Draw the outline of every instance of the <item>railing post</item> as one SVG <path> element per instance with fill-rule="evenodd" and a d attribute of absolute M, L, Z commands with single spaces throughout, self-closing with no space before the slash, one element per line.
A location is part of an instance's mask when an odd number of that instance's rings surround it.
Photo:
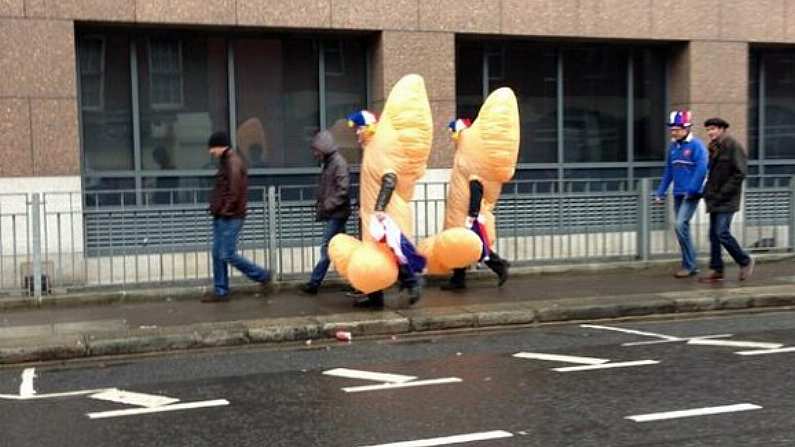
<path fill-rule="evenodd" d="M 789 242 L 788 247 L 789 251 L 795 251 L 795 177 L 790 177 L 790 193 L 789 208 L 790 216 L 788 228 L 788 236 Z"/>
<path fill-rule="evenodd" d="M 276 190 L 275 186 L 269 186 L 267 190 L 267 202 L 268 224 L 267 232 L 269 240 L 269 248 L 268 252 L 269 260 L 269 267 L 273 275 L 281 279 L 281 268 L 277 269 L 278 259 L 278 250 L 281 250 L 277 245 L 277 223 Z"/>
<path fill-rule="evenodd" d="M 649 260 L 650 248 L 650 206 L 649 206 L 651 191 L 651 178 L 642 178 L 639 185 L 638 224 L 636 240 L 637 246 L 637 255 L 638 259 L 645 261 Z"/>
<path fill-rule="evenodd" d="M 39 193 L 33 193 L 31 196 L 31 236 L 32 266 L 31 270 L 33 289 L 33 297 L 39 305 L 42 300 L 42 284 L 41 280 L 42 276 L 41 227 L 41 202 Z"/>

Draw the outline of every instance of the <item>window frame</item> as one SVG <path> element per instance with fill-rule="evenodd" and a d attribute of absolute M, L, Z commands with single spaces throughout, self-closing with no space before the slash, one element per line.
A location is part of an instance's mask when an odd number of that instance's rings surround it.
<path fill-rule="evenodd" d="M 166 37 L 161 37 L 151 36 L 147 38 L 147 54 L 148 62 L 147 67 L 149 79 L 149 106 L 152 110 L 161 111 L 169 111 L 184 109 L 184 73 L 183 50 L 183 40 L 180 38 L 173 39 Z M 155 71 L 153 42 L 158 41 L 168 42 L 174 40 L 177 46 L 177 63 L 178 67 L 176 71 Z M 156 77 L 162 76 L 176 76 L 178 80 L 179 90 L 179 102 L 157 102 L 154 97 L 156 91 L 154 87 Z"/>
<path fill-rule="evenodd" d="M 80 60 L 78 56 L 79 71 L 81 87 L 80 102 L 80 107 L 81 111 L 96 112 L 102 112 L 105 108 L 105 100 L 104 96 L 105 88 L 105 65 L 106 61 L 105 54 L 107 45 L 105 36 L 97 34 L 90 34 L 80 37 L 80 40 L 96 40 L 101 43 L 100 54 L 100 68 L 98 72 L 92 72 L 87 75 L 99 76 L 99 92 L 97 105 L 86 105 L 83 100 L 84 83 L 83 79 L 87 74 L 84 70 L 83 64 L 80 64 Z"/>
<path fill-rule="evenodd" d="M 556 169 L 560 180 L 565 179 L 565 172 L 578 169 L 591 169 L 602 168 L 606 170 L 620 168 L 626 169 L 628 173 L 628 180 L 632 181 L 635 177 L 635 171 L 655 167 L 664 167 L 664 147 L 667 141 L 664 124 L 660 123 L 660 160 L 652 161 L 639 161 L 635 159 L 635 145 L 639 140 L 634 132 L 635 104 L 634 84 L 635 70 L 633 58 L 635 51 L 648 48 L 665 49 L 667 44 L 649 43 L 608 43 L 596 41 L 559 41 L 524 39 L 476 39 L 460 35 L 456 40 L 456 55 L 461 45 L 468 45 L 479 48 L 483 70 L 480 78 L 483 85 L 483 102 L 493 89 L 491 84 L 494 79 L 490 73 L 489 58 L 498 55 L 501 48 L 503 53 L 506 46 L 518 42 L 547 45 L 556 52 L 557 114 L 557 144 L 558 150 L 556 162 L 536 162 L 524 163 L 520 161 L 517 165 L 517 170 L 528 171 Z M 565 93 L 564 88 L 565 78 L 563 53 L 571 48 L 606 45 L 626 49 L 626 67 L 627 87 L 626 92 L 627 112 L 626 116 L 627 140 L 624 150 L 626 154 L 625 161 L 585 162 L 566 161 L 566 155 L 564 151 L 564 123 Z M 671 63 L 670 58 L 666 58 L 665 63 L 662 90 L 664 104 L 660 105 L 664 115 L 670 107 L 670 96 L 669 91 Z"/>

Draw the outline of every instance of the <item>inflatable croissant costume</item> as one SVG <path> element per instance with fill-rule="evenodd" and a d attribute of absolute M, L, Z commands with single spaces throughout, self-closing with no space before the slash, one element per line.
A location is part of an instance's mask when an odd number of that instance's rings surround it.
<path fill-rule="evenodd" d="M 363 152 L 360 179 L 360 190 L 359 207 L 362 227 L 362 241 L 347 235 L 337 235 L 330 242 L 329 255 L 338 272 L 350 282 L 353 287 L 366 294 L 386 289 L 397 281 L 399 265 L 410 265 L 414 272 L 421 272 L 425 265 L 425 259 L 418 255 L 411 244 L 414 235 L 413 220 L 410 204 L 417 180 L 424 175 L 433 137 L 433 125 L 430 107 L 423 78 L 415 73 L 404 77 L 397 82 L 390 92 L 381 115 L 377 122 L 371 113 L 364 111 L 352 118 L 359 129 Z M 376 210 L 383 199 L 381 195 L 385 179 L 390 179 L 393 188 L 382 213 L 377 213 L 382 220 L 376 216 Z"/>
<path fill-rule="evenodd" d="M 462 120 L 453 121 L 450 126 L 456 146 L 445 211 L 444 231 L 433 237 L 422 241 L 418 249 L 427 259 L 427 272 L 433 275 L 444 275 L 455 269 L 460 269 L 482 260 L 487 260 L 493 251 L 496 238 L 495 218 L 493 211 L 500 194 L 503 183 L 509 181 L 514 175 L 519 149 L 520 127 L 517 101 L 514 92 L 506 87 L 493 91 L 481 107 L 477 119 L 470 126 Z M 478 195 L 482 197 L 479 203 L 472 203 L 473 187 L 478 187 Z"/>

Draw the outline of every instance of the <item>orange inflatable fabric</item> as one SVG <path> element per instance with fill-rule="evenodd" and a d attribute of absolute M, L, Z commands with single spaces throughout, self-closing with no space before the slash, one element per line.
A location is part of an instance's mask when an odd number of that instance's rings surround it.
<path fill-rule="evenodd" d="M 355 287 L 362 292 L 368 293 L 386 289 L 397 280 L 397 265 L 394 256 L 384 256 L 385 244 L 373 240 L 369 229 L 383 175 L 393 172 L 397 178 L 397 185 L 385 210 L 408 239 L 413 239 L 413 220 L 410 204 L 417 180 L 424 175 L 433 137 L 433 121 L 423 78 L 415 73 L 405 76 L 397 82 L 390 92 L 379 120 L 369 131 L 372 135 L 365 136 L 362 148 L 364 152 L 361 166 L 359 207 L 363 241 L 372 243 L 368 245 L 360 242 L 355 246 L 349 241 L 335 243 L 340 234 L 330 241 L 336 246 L 336 250 L 329 249 L 329 255 L 336 268 Z M 377 250 L 372 250 L 375 245 L 379 246 Z"/>
<path fill-rule="evenodd" d="M 501 192 L 502 184 L 510 180 L 514 174 L 518 156 L 520 137 L 520 126 L 517 100 L 511 88 L 504 87 L 492 92 L 485 101 L 474 123 L 458 134 L 446 205 L 444 230 L 436 239 L 455 228 L 464 227 L 469 212 L 469 181 L 478 180 L 483 186 L 483 197 L 480 209 L 480 216 L 487 230 L 489 246 L 492 250 L 497 236 L 493 211 Z M 424 250 L 419 251 L 428 258 L 429 274 L 444 274 L 455 268 L 463 268 L 480 260 L 481 251 L 475 249 L 476 245 L 471 237 L 450 235 L 447 244 L 440 245 L 438 240 L 420 245 Z"/>

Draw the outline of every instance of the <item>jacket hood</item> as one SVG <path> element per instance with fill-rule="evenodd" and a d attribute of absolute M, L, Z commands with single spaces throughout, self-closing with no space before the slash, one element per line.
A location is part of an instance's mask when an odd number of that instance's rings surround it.
<path fill-rule="evenodd" d="M 332 134 L 328 130 L 323 130 L 316 135 L 313 139 L 312 143 L 312 147 L 323 153 L 325 155 L 329 155 L 337 151 L 338 147 L 336 143 Z"/>

